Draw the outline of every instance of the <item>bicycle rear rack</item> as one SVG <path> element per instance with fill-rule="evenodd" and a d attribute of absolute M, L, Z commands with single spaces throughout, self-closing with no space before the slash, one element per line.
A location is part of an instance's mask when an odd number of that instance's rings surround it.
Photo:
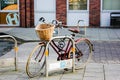
<path fill-rule="evenodd" d="M 18 63 L 17 65 L 18 61 L 17 56 L 18 49 L 17 45 L 17 41 L 13 36 L 9 35 L 0 35 L 0 38 L 10 38 L 14 40 L 14 45 L 15 43 L 14 47 L 15 55 L 14 61 L 15 59 L 15 65 L 14 63 L 15 67 L 16 72 L 18 69 Z"/>

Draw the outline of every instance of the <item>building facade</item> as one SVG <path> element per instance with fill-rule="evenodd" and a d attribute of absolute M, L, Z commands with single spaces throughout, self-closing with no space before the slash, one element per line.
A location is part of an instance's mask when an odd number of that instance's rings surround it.
<path fill-rule="evenodd" d="M 45 17 L 46 21 L 47 22 L 51 22 L 51 21 L 56 19 L 62 21 L 64 25 L 72 26 L 76 26 L 78 20 L 84 20 L 85 24 L 85 26 L 94 27 L 109 27 L 110 25 L 110 14 L 113 12 L 120 12 L 120 0 L 1 0 L 0 5 L 0 27 L 13 27 L 11 26 L 20 27 L 35 27 L 38 23 L 39 18 L 41 17 Z M 82 23 L 81 25 L 83 25 Z"/>

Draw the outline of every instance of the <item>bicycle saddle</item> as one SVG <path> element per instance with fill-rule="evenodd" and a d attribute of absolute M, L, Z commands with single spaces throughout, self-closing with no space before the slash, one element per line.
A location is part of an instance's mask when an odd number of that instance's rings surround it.
<path fill-rule="evenodd" d="M 79 33 L 81 31 L 76 28 L 71 28 L 68 30 L 74 33 Z"/>

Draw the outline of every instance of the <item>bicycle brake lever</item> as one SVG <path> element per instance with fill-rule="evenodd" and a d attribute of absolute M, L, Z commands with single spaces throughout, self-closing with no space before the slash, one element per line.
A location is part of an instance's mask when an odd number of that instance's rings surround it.
<path fill-rule="evenodd" d="M 58 21 L 59 28 L 61 28 L 62 30 L 63 26 L 61 20 L 59 23 Z"/>

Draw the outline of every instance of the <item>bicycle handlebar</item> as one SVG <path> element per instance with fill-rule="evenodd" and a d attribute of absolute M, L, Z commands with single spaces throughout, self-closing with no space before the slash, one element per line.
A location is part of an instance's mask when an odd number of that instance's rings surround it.
<path fill-rule="evenodd" d="M 45 23 L 45 19 L 46 18 L 42 17 L 38 20 L 40 21 L 44 23 Z"/>
<path fill-rule="evenodd" d="M 52 20 L 52 24 L 53 24 L 57 27 L 62 28 L 63 26 L 61 21 L 56 20 Z"/>

